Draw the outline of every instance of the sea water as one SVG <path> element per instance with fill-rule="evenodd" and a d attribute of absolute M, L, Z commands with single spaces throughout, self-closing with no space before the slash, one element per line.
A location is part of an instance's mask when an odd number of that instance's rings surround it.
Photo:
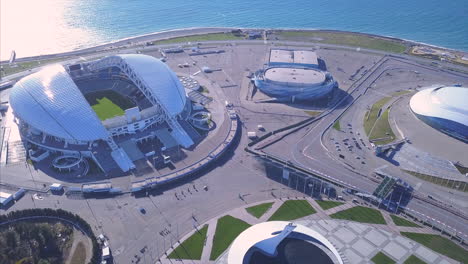
<path fill-rule="evenodd" d="M 0 56 L 3 60 L 8 58 L 12 50 L 16 50 L 18 57 L 46 54 L 74 50 L 121 39 L 166 30 L 193 27 L 247 27 L 329 29 L 362 32 L 397 37 L 460 50 L 468 51 L 468 0 L 452 0 L 448 1 L 432 0 L 275 0 L 215 0 L 205 1 L 183 0 L 6 0 L 0 0 L 1 5 L 0 42 Z"/>

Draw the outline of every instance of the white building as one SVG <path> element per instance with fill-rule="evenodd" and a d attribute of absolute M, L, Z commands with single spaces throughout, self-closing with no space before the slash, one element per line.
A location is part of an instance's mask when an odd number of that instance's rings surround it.
<path fill-rule="evenodd" d="M 166 127 L 171 136 L 181 147 L 190 147 L 194 141 L 181 125 L 190 113 L 191 104 L 187 97 L 183 86 L 175 74 L 166 64 L 151 56 L 136 54 L 107 56 L 99 60 L 71 66 L 66 68 L 61 65 L 53 65 L 45 68 L 22 79 L 15 84 L 10 95 L 10 103 L 18 123 L 21 135 L 31 148 L 40 149 L 71 156 L 92 158 L 105 172 L 111 168 L 105 164 L 113 160 L 121 171 L 127 171 L 135 167 L 127 152 L 116 141 L 116 137 L 130 135 L 137 139 L 148 135 L 150 130 L 159 127 Z M 125 112 L 125 115 L 101 120 L 85 97 L 93 89 L 120 89 L 115 91 L 135 103 L 136 107 Z M 123 88 L 105 87 L 92 88 L 76 85 L 84 81 L 91 82 L 95 80 L 116 80 L 126 82 L 128 86 Z M 57 160 L 60 170 L 66 161 Z"/>

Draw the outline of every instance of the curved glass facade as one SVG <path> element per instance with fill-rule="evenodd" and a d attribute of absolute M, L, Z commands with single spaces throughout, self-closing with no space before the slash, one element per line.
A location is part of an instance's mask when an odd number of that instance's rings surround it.
<path fill-rule="evenodd" d="M 313 100 L 325 97 L 332 92 L 334 88 L 338 87 L 337 83 L 329 73 L 324 73 L 324 79 L 322 82 L 302 83 L 289 83 L 286 81 L 282 82 L 278 81 L 273 81 L 265 78 L 264 74 L 264 70 L 257 72 L 254 78 L 254 82 L 256 87 L 269 96 L 282 100 Z"/>
<path fill-rule="evenodd" d="M 463 141 L 463 142 L 468 143 L 468 126 L 446 119 L 421 115 L 416 114 L 417 117 L 432 127 L 448 135 Z"/>
<path fill-rule="evenodd" d="M 468 143 L 468 105 L 465 100 L 468 99 L 468 88 L 447 86 L 441 86 L 439 87 L 433 87 L 420 91 L 413 96 L 410 101 L 410 107 L 413 113 L 421 120 L 438 130 L 453 137 Z"/>

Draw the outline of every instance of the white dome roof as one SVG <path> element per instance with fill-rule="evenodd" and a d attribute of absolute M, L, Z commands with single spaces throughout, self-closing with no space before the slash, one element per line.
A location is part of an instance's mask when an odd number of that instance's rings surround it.
<path fill-rule="evenodd" d="M 62 65 L 57 64 L 45 68 L 20 80 L 13 88 L 10 95 L 10 103 L 16 116 L 32 126 L 50 135 L 69 140 L 90 141 L 106 138 L 107 132 L 99 119 L 81 92 L 71 78 Z"/>
<path fill-rule="evenodd" d="M 468 88 L 460 87 L 445 86 L 443 87 L 434 87 L 423 90 L 415 94 L 410 101 L 410 106 L 413 112 L 420 115 L 445 119 L 459 123 L 468 126 L 468 103 L 466 102 L 468 98 Z"/>
<path fill-rule="evenodd" d="M 108 138 L 108 133 L 98 117 L 63 66 L 57 64 L 45 68 L 20 80 L 15 85 L 10 94 L 10 103 L 16 116 L 37 129 L 50 135 L 65 139 L 79 141 L 90 141 Z M 150 92 L 172 117 L 182 113 L 186 103 L 186 97 L 184 88 L 175 74 L 169 67 L 158 59 L 150 56 L 137 54 L 111 56 L 122 61 L 124 66 L 142 82 Z"/>
<path fill-rule="evenodd" d="M 186 103 L 186 97 L 184 87 L 174 72 L 164 63 L 155 57 L 139 54 L 127 54 L 123 55 L 116 55 L 121 58 L 122 58 L 129 67 L 147 84 L 153 95 L 157 97 L 159 101 L 167 110 L 172 116 L 174 116 L 182 112 Z"/>

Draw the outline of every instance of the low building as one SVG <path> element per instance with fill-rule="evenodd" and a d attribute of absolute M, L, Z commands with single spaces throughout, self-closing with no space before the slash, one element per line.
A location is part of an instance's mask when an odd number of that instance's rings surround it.
<path fill-rule="evenodd" d="M 270 52 L 268 66 L 289 66 L 313 68 L 318 68 L 318 59 L 317 55 L 314 51 L 304 50 L 298 50 L 276 49 L 271 49 Z"/>
<path fill-rule="evenodd" d="M 0 192 L 0 205 L 6 205 L 13 200 L 13 194 L 5 192 Z"/>

